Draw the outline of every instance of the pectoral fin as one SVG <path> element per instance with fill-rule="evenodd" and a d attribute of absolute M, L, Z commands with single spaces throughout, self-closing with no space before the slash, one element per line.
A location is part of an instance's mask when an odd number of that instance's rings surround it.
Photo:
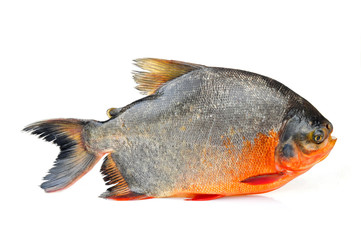
<path fill-rule="evenodd" d="M 264 174 L 254 176 L 247 178 L 241 181 L 241 183 L 244 183 L 252 185 L 256 185 L 269 184 L 277 181 L 282 178 L 285 174 L 284 172 L 276 172 L 278 173 Z"/>

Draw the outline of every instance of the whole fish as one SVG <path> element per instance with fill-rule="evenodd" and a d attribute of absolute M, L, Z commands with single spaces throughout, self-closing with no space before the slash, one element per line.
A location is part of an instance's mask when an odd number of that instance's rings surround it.
<path fill-rule="evenodd" d="M 331 136 L 333 128 L 331 123 L 324 117 L 306 100 L 282 84 L 270 78 L 246 71 L 205 66 L 177 61 L 147 58 L 135 60 L 135 64 L 143 70 L 134 72 L 134 80 L 138 84 L 137 89 L 148 96 L 121 108 L 112 108 L 107 111 L 109 117 L 107 121 L 68 119 L 55 119 L 33 123 L 23 129 L 59 146 L 61 151 L 41 186 L 47 192 L 54 192 L 68 187 L 84 175 L 101 159 L 105 156 L 101 171 L 107 185 L 112 185 L 101 197 L 118 200 L 128 200 L 169 197 L 182 197 L 188 200 L 208 200 L 228 196 L 262 193 L 274 190 L 309 170 L 313 166 L 327 157 L 337 140 Z"/>

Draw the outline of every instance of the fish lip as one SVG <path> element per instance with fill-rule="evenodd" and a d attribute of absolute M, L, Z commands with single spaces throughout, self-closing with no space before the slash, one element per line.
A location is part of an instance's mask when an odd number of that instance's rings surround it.
<path fill-rule="evenodd" d="M 329 142 L 326 150 L 324 150 L 330 152 L 333 148 L 336 142 L 337 142 L 337 138 L 333 136 L 330 135 L 329 140 Z"/>

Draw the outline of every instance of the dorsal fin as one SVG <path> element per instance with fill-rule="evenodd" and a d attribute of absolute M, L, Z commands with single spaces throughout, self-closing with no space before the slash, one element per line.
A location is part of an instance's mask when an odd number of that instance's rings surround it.
<path fill-rule="evenodd" d="M 136 89 L 141 90 L 142 94 L 149 95 L 154 93 L 160 87 L 165 83 L 169 81 L 185 74 L 203 66 L 201 65 L 171 60 L 158 59 L 152 58 L 142 58 L 134 60 L 135 65 L 146 71 L 134 71 L 134 79 L 137 84 Z"/>

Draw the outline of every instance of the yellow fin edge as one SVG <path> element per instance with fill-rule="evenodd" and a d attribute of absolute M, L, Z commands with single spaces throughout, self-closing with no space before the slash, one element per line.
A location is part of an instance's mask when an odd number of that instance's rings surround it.
<path fill-rule="evenodd" d="M 152 58 L 142 58 L 134 60 L 136 66 L 146 71 L 134 71 L 133 74 L 134 81 L 138 84 L 136 87 L 142 94 L 148 95 L 152 94 L 158 90 L 162 85 L 171 80 L 181 76 L 203 66 L 196 64 L 183 62 L 172 60 L 168 60 Z"/>

